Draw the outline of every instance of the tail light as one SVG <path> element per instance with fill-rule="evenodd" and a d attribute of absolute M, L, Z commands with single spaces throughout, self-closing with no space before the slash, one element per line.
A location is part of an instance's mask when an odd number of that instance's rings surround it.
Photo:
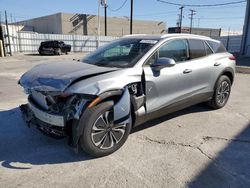
<path fill-rule="evenodd" d="M 233 55 L 228 58 L 231 60 L 236 60 L 236 57 Z"/>

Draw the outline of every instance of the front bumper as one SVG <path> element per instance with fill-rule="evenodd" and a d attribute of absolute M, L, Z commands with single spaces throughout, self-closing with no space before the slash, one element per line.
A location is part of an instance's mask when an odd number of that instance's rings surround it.
<path fill-rule="evenodd" d="M 54 125 L 55 126 L 64 127 L 65 125 L 65 123 L 64 116 L 60 115 L 51 114 L 42 110 L 29 100 L 28 105 L 29 109 L 31 110 L 35 117 L 44 122 L 48 124 Z"/>
<path fill-rule="evenodd" d="M 66 136 L 66 130 L 64 117 L 62 116 L 48 113 L 40 109 L 35 104 L 30 101 L 29 102 L 28 104 L 21 105 L 20 108 L 21 109 L 23 118 L 29 127 L 33 125 L 34 125 L 40 130 L 48 135 L 55 137 L 62 137 Z"/>

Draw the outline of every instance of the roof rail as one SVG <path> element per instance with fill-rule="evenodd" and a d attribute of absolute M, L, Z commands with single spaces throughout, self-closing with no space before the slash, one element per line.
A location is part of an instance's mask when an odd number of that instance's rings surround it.
<path fill-rule="evenodd" d="M 165 34 L 160 37 L 162 38 L 167 38 L 165 37 L 169 36 L 169 34 Z"/>
<path fill-rule="evenodd" d="M 145 36 L 147 34 L 131 34 L 127 35 L 122 36 L 124 37 L 137 36 Z"/>

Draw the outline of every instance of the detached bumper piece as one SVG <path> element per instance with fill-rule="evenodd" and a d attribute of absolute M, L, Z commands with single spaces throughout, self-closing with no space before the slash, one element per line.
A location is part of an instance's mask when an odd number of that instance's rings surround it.
<path fill-rule="evenodd" d="M 36 107 L 31 103 L 30 103 L 19 106 L 22 113 L 22 116 L 28 127 L 35 126 L 43 133 L 54 138 L 62 138 L 66 136 L 67 136 L 66 133 L 65 126 L 58 126 L 61 125 L 61 120 L 59 124 L 60 125 L 53 125 L 46 122 L 44 121 L 48 121 L 48 117 L 53 121 L 51 122 L 55 122 L 57 121 L 59 116 L 55 115 L 49 114 L 45 112 L 44 112 Z M 60 116 L 61 117 L 63 118 L 63 116 Z"/>

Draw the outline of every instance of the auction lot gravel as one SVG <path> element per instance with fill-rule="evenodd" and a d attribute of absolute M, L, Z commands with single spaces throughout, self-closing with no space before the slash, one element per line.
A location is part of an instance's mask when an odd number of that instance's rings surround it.
<path fill-rule="evenodd" d="M 197 105 L 173 114 L 155 120 L 142 125 L 133 130 L 127 141 L 121 149 L 109 156 L 101 158 L 91 158 L 83 152 L 76 154 L 67 146 L 67 139 L 58 140 L 45 136 L 34 128 L 28 128 L 22 120 L 19 105 L 26 102 L 26 97 L 21 88 L 17 83 L 18 79 L 25 71 L 38 64 L 54 61 L 80 58 L 84 54 L 74 54 L 59 56 L 41 56 L 30 54 L 23 54 L 0 59 L 0 187 L 4 188 L 13 187 L 112 187 L 197 187 L 201 188 L 206 187 L 217 188 L 232 187 L 250 187 L 250 74 L 236 74 L 235 80 L 229 102 L 222 110 L 212 110 L 204 105 Z"/>

